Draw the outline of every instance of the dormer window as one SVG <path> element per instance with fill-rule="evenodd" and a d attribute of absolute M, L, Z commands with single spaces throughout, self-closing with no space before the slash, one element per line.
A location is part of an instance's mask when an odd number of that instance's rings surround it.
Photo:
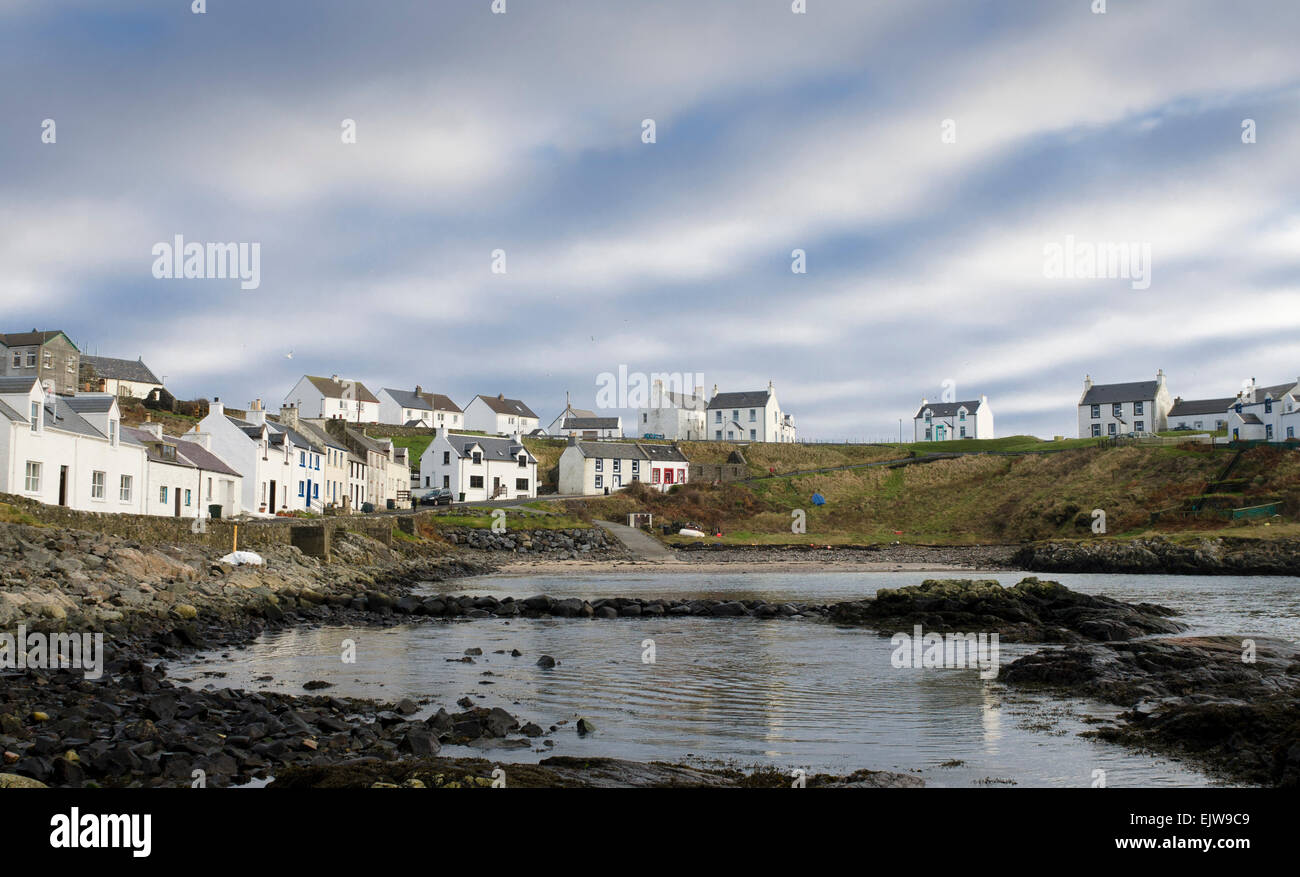
<path fill-rule="evenodd" d="M 967 412 L 965 408 L 959 410 L 959 421 L 965 421 L 966 419 Z"/>
<path fill-rule="evenodd" d="M 31 401 L 31 422 L 30 427 L 32 432 L 39 432 L 41 420 L 41 403 L 37 401 Z"/>
<path fill-rule="evenodd" d="M 482 454 L 478 451 L 474 451 L 472 454 L 472 462 L 475 466 L 481 464 L 482 460 Z"/>
<path fill-rule="evenodd" d="M 519 467 L 526 467 L 527 463 L 527 456 L 523 454 L 518 456 L 518 463 Z"/>
<path fill-rule="evenodd" d="M 118 421 L 114 419 L 110 419 L 108 422 L 109 432 L 109 439 L 112 446 L 116 447 L 118 443 Z"/>
<path fill-rule="evenodd" d="M 924 419 L 927 424 L 930 424 L 932 421 L 932 409 L 926 409 L 924 413 Z"/>
<path fill-rule="evenodd" d="M 161 454 L 164 459 L 174 461 L 176 458 L 176 447 L 164 444 L 160 446 L 161 448 Z"/>

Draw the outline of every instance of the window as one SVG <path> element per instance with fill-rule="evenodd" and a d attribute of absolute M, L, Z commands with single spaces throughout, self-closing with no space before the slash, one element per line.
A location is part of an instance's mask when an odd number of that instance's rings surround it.
<path fill-rule="evenodd" d="M 175 460 L 176 456 L 176 449 L 174 446 L 166 445 L 161 445 L 161 455 L 166 460 Z"/>
<path fill-rule="evenodd" d="M 1273 424 L 1266 424 L 1266 438 L 1270 441 L 1273 437 Z"/>
<path fill-rule="evenodd" d="M 1115 435 L 1117 431 L 1115 422 L 1108 424 L 1108 433 L 1111 435 Z"/>
<path fill-rule="evenodd" d="M 966 418 L 967 410 L 963 409 L 959 413 L 959 421 L 965 422 Z"/>
<path fill-rule="evenodd" d="M 120 475 L 120 501 L 125 502 L 130 502 L 132 495 L 132 476 L 128 475 Z"/>
<path fill-rule="evenodd" d="M 1122 403 L 1112 403 L 1112 416 L 1117 417 L 1122 417 Z"/>
<path fill-rule="evenodd" d="M 642 420 L 643 424 L 647 423 L 648 421 L 648 414 L 643 412 L 642 416 Z"/>
<path fill-rule="evenodd" d="M 168 501 L 168 486 L 160 486 L 160 503 L 165 505 Z"/>
<path fill-rule="evenodd" d="M 621 460 L 617 458 L 612 460 L 612 471 L 615 473 L 621 473 Z"/>
<path fill-rule="evenodd" d="M 603 476 L 600 474 L 596 474 L 594 477 L 594 488 L 599 489 L 603 487 Z"/>
<path fill-rule="evenodd" d="M 69 374 L 75 374 L 76 370 L 74 362 L 72 359 L 68 359 L 65 364 L 66 372 Z"/>
<path fill-rule="evenodd" d="M 39 492 L 41 489 L 41 483 L 42 463 L 33 461 L 26 461 L 25 484 L 25 490 L 28 492 Z"/>
<path fill-rule="evenodd" d="M 926 424 L 932 424 L 932 411 L 928 408 L 924 413 L 925 420 Z"/>
<path fill-rule="evenodd" d="M 529 479 L 525 478 L 516 479 L 516 489 L 522 491 L 529 491 Z"/>
<path fill-rule="evenodd" d="M 445 451 L 443 454 L 443 459 L 442 464 L 445 466 L 450 464 L 450 452 Z"/>
<path fill-rule="evenodd" d="M 639 461 L 634 459 L 631 462 L 631 470 L 634 475 L 639 472 Z"/>
<path fill-rule="evenodd" d="M 1144 404 L 1141 400 L 1134 403 L 1134 415 L 1144 415 Z"/>
<path fill-rule="evenodd" d="M 443 479 L 442 488 L 449 488 L 449 476 L 445 475 L 444 474 Z"/>
<path fill-rule="evenodd" d="M 1091 405 L 1091 409 L 1090 416 L 1095 419 L 1100 417 L 1100 404 Z"/>
<path fill-rule="evenodd" d="M 118 442 L 118 422 L 114 419 L 108 420 L 110 445 L 116 446 Z"/>
<path fill-rule="evenodd" d="M 1266 398 L 1264 402 L 1264 410 L 1266 414 L 1272 413 L 1272 399 Z"/>
<path fill-rule="evenodd" d="M 927 427 L 925 431 L 925 440 L 929 441 L 932 440 L 932 427 Z"/>
<path fill-rule="evenodd" d="M 1100 424 L 1091 424 L 1091 435 L 1094 437 L 1099 437 L 1101 434 L 1101 429 Z"/>
<path fill-rule="evenodd" d="M 300 459 L 299 466 L 305 468 L 306 466 L 306 456 L 304 451 L 300 451 Z"/>
<path fill-rule="evenodd" d="M 678 483 L 685 483 L 687 479 L 686 478 L 686 469 L 677 469 L 677 479 Z"/>
<path fill-rule="evenodd" d="M 722 423 L 722 419 L 723 415 L 721 410 L 717 410 L 715 414 L 715 423 L 719 424 Z"/>
<path fill-rule="evenodd" d="M 424 481 L 424 485 L 426 488 L 432 486 L 430 485 L 431 477 L 429 476 L 425 476 Z"/>
<path fill-rule="evenodd" d="M 1287 436 L 1288 440 L 1294 438 L 1294 426 L 1287 426 Z"/>
<path fill-rule="evenodd" d="M 604 462 L 602 458 L 596 458 L 594 468 L 596 472 L 603 472 L 603 462 Z"/>
<path fill-rule="evenodd" d="M 36 368 L 36 351 L 29 351 L 26 356 L 26 368 Z"/>
<path fill-rule="evenodd" d="M 518 456 L 518 466 L 521 468 L 526 468 L 527 464 L 527 457 L 524 453 Z"/>
<path fill-rule="evenodd" d="M 1193 425 L 1195 429 L 1199 429 L 1203 428 L 1203 421 L 1195 421 Z"/>
<path fill-rule="evenodd" d="M 715 430 L 715 439 L 717 440 L 721 440 L 722 438 L 722 432 L 721 430 L 717 430 L 716 432 Z"/>
<path fill-rule="evenodd" d="M 41 416 L 41 403 L 37 401 L 32 401 L 30 410 L 31 422 L 30 428 L 32 432 L 38 432 Z"/>
<path fill-rule="evenodd" d="M 106 473 L 102 471 L 92 471 L 91 498 L 97 500 L 105 500 L 105 495 Z"/>
<path fill-rule="evenodd" d="M 53 369 L 52 354 L 47 351 L 43 353 L 43 367 L 46 369 Z"/>
<path fill-rule="evenodd" d="M 321 466 L 321 459 L 319 454 L 313 454 L 313 468 L 316 470 L 320 470 Z"/>
<path fill-rule="evenodd" d="M 210 502 L 212 498 L 212 484 L 213 480 L 210 476 L 207 481 L 206 499 Z"/>
<path fill-rule="evenodd" d="M 470 487 L 480 489 L 484 486 L 484 476 L 470 476 Z"/>
<path fill-rule="evenodd" d="M 1144 421 L 1135 421 L 1134 427 L 1135 431 L 1139 432 L 1144 431 Z"/>
<path fill-rule="evenodd" d="M 756 430 L 752 429 L 749 432 L 749 437 L 751 441 L 756 440 Z"/>
<path fill-rule="evenodd" d="M 659 484 L 661 480 L 661 469 L 657 467 L 652 467 L 652 484 Z"/>
<path fill-rule="evenodd" d="M 732 421 L 738 422 L 740 418 L 739 417 L 739 410 L 732 410 Z"/>
<path fill-rule="evenodd" d="M 319 484 L 313 484 L 313 491 L 312 499 L 319 499 Z"/>
<path fill-rule="evenodd" d="M 962 439 L 966 437 L 966 427 L 962 425 L 959 429 L 959 435 Z"/>
<path fill-rule="evenodd" d="M 21 351 L 14 351 L 12 359 L 12 367 L 17 368 L 21 368 L 22 359 L 22 355 Z"/>
<path fill-rule="evenodd" d="M 192 498 L 190 489 L 186 489 L 184 492 L 184 504 L 186 507 L 190 507 Z"/>
<path fill-rule="evenodd" d="M 670 468 L 665 468 L 663 471 L 663 484 L 670 484 L 674 483 L 674 470 Z"/>
<path fill-rule="evenodd" d="M 756 409 L 749 409 L 749 422 L 756 422 Z"/>
<path fill-rule="evenodd" d="M 475 451 L 472 455 L 472 463 L 475 465 L 480 465 L 482 460 L 482 456 L 481 452 Z"/>

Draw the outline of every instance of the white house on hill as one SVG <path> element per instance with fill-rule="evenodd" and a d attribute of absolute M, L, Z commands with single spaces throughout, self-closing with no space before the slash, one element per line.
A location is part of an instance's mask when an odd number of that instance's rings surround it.
<path fill-rule="evenodd" d="M 448 488 L 457 501 L 483 501 L 497 499 L 534 498 L 537 494 L 537 460 L 526 448 L 518 434 L 508 437 L 470 435 L 438 429 L 420 459 L 419 489 Z"/>
<path fill-rule="evenodd" d="M 515 434 L 526 435 L 539 428 L 539 418 L 526 404 L 519 400 L 506 398 L 501 393 L 494 397 L 478 395 L 464 408 L 464 420 L 466 429 L 490 434 L 510 436 Z"/>
<path fill-rule="evenodd" d="M 458 429 L 464 428 L 461 409 L 445 395 L 425 392 L 417 384 L 413 391 L 390 388 L 382 388 L 377 395 L 379 402 L 379 422 L 387 424 Z"/>
<path fill-rule="evenodd" d="M 914 417 L 914 442 L 971 439 L 990 439 L 995 437 L 993 413 L 985 395 L 976 400 L 953 402 L 930 402 L 923 398 L 921 405 Z"/>
<path fill-rule="evenodd" d="M 316 376 L 304 375 L 287 394 L 283 404 L 297 408 L 302 418 L 338 419 L 353 423 L 378 423 L 380 415 L 380 401 L 362 382 L 343 379 L 336 375 L 327 378 Z"/>
<path fill-rule="evenodd" d="M 1167 429 L 1168 415 L 1173 405 L 1162 370 L 1157 370 L 1156 380 L 1113 384 L 1094 384 L 1089 376 L 1085 376 L 1084 389 L 1078 404 L 1079 437 L 1115 436 L 1130 432 L 1159 432 Z"/>
<path fill-rule="evenodd" d="M 693 393 L 681 392 L 664 388 L 662 380 L 656 378 L 647 407 L 638 410 L 634 435 L 644 438 L 660 438 L 672 440 L 699 441 L 708 439 L 705 422 L 707 405 L 702 386 L 695 387 Z"/>
<path fill-rule="evenodd" d="M 771 381 L 765 391 L 718 393 L 716 385 L 706 410 L 706 431 L 713 440 L 768 442 L 793 442 L 796 438 L 795 426 L 790 415 L 781 412 Z"/>

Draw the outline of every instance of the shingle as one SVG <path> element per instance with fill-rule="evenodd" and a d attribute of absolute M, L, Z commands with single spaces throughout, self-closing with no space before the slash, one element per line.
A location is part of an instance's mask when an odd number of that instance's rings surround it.
<path fill-rule="evenodd" d="M 163 384 L 142 360 L 131 360 L 108 357 L 82 355 L 80 359 L 82 364 L 92 366 L 99 377 L 110 379 L 132 381 L 142 383 Z"/>

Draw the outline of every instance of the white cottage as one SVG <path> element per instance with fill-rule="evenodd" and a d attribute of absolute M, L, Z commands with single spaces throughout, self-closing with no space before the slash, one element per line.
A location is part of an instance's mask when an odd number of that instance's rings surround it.
<path fill-rule="evenodd" d="M 1159 432 L 1167 429 L 1168 415 L 1173 403 L 1167 388 L 1163 370 L 1157 370 L 1156 380 L 1115 384 L 1094 384 L 1089 376 L 1085 376 L 1084 389 L 1078 404 L 1079 438 L 1114 436 L 1132 432 Z"/>
<path fill-rule="evenodd" d="M 377 395 L 379 402 L 379 422 L 384 424 L 461 429 L 465 427 L 462 422 L 463 412 L 449 397 L 441 394 L 424 392 L 421 386 L 416 385 L 413 391 L 390 388 L 382 388 Z"/>
<path fill-rule="evenodd" d="M 336 374 L 328 378 L 317 376 L 304 375 L 289 392 L 282 404 L 294 406 L 303 418 L 337 419 L 353 423 L 379 423 L 380 411 L 380 401 L 362 382 L 342 378 Z"/>
<path fill-rule="evenodd" d="M 525 435 L 539 429 L 539 418 L 526 404 L 519 400 L 506 398 L 501 393 L 494 397 L 478 395 L 464 408 L 464 421 L 466 430 L 483 432 L 492 435 Z"/>
<path fill-rule="evenodd" d="M 499 499 L 534 498 L 537 494 L 537 460 L 524 445 L 519 434 L 503 438 L 454 433 L 439 429 L 420 458 L 420 489 L 448 488 L 456 500 L 468 502 Z"/>
<path fill-rule="evenodd" d="M 781 411 L 772 383 L 768 387 L 765 391 L 718 393 L 716 384 L 706 410 L 706 429 L 713 440 L 765 442 L 795 442 L 796 430 L 791 416 Z"/>
<path fill-rule="evenodd" d="M 995 437 L 993 414 L 986 395 L 981 395 L 980 399 L 957 402 L 931 402 L 923 398 L 920 407 L 914 416 L 914 442 L 922 442 L 968 439 L 990 439 Z"/>
<path fill-rule="evenodd" d="M 671 389 L 665 389 L 661 379 L 656 379 L 647 407 L 638 410 L 634 434 L 643 438 L 659 438 L 673 440 L 697 441 L 708 439 L 705 426 L 707 403 L 702 386 L 695 387 L 693 393 L 681 392 Z"/>
<path fill-rule="evenodd" d="M 689 461 L 678 446 L 632 442 L 583 441 L 573 437 L 559 459 L 559 493 L 569 495 L 595 495 L 612 493 L 636 482 L 642 482 L 661 491 L 666 491 L 674 485 L 687 483 L 689 476 Z"/>

